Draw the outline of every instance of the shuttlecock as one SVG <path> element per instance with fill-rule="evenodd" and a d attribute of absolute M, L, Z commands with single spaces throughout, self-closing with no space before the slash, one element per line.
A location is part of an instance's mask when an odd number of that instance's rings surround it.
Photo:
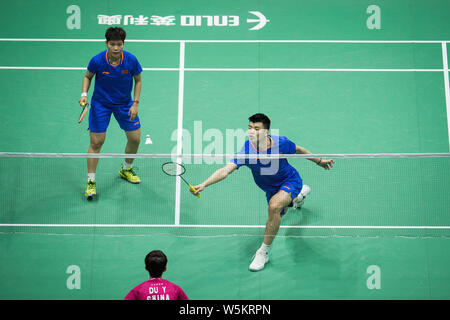
<path fill-rule="evenodd" d="M 145 144 L 148 145 L 153 143 L 151 139 L 149 133 L 148 135 L 147 133 L 146 138 Z"/>

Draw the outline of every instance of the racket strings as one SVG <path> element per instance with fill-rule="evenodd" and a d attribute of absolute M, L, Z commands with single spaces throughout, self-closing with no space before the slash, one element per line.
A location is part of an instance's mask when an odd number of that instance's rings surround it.
<path fill-rule="evenodd" d="M 171 162 L 163 164 L 162 169 L 166 174 L 173 176 L 180 176 L 185 172 L 185 168 L 181 165 L 176 163 Z"/>

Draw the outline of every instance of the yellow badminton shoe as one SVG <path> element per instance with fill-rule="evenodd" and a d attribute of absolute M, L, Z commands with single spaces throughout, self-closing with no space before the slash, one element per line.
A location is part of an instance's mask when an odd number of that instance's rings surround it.
<path fill-rule="evenodd" d="M 96 196 L 96 182 L 93 180 L 89 180 L 86 186 L 85 196 L 86 196 L 88 200 L 92 200 L 93 197 Z"/>
<path fill-rule="evenodd" d="M 129 182 L 134 184 L 138 184 L 141 182 L 140 178 L 136 175 L 132 168 L 127 169 L 123 169 L 123 164 L 120 169 L 119 173 L 121 177 Z"/>

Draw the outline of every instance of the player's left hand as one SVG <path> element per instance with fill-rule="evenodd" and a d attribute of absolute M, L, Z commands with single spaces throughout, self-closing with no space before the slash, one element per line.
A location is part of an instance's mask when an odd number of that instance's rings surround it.
<path fill-rule="evenodd" d="M 327 170 L 329 170 L 333 167 L 334 161 L 335 160 L 329 159 L 330 160 L 325 160 L 321 159 L 321 160 L 317 165 L 321 166 L 322 167 Z"/>
<path fill-rule="evenodd" d="M 132 103 L 134 104 L 130 107 L 128 114 L 130 117 L 130 121 L 133 121 L 136 117 L 138 114 L 138 105 L 136 103 Z"/>

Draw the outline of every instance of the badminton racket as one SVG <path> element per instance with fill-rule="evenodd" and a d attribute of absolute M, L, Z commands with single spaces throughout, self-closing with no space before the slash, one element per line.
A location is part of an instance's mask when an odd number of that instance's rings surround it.
<path fill-rule="evenodd" d="M 186 168 L 182 165 L 174 162 L 167 162 L 162 165 L 162 171 L 166 174 L 170 176 L 179 176 L 189 187 L 189 188 L 192 192 L 196 192 L 196 189 L 184 179 L 182 175 L 186 172 Z M 199 198 L 201 197 L 200 193 L 194 194 Z"/>
<path fill-rule="evenodd" d="M 83 108 L 81 113 L 79 117 L 78 123 L 81 123 L 83 120 L 87 112 L 89 107 L 89 103 L 85 103 L 81 105 Z"/>

